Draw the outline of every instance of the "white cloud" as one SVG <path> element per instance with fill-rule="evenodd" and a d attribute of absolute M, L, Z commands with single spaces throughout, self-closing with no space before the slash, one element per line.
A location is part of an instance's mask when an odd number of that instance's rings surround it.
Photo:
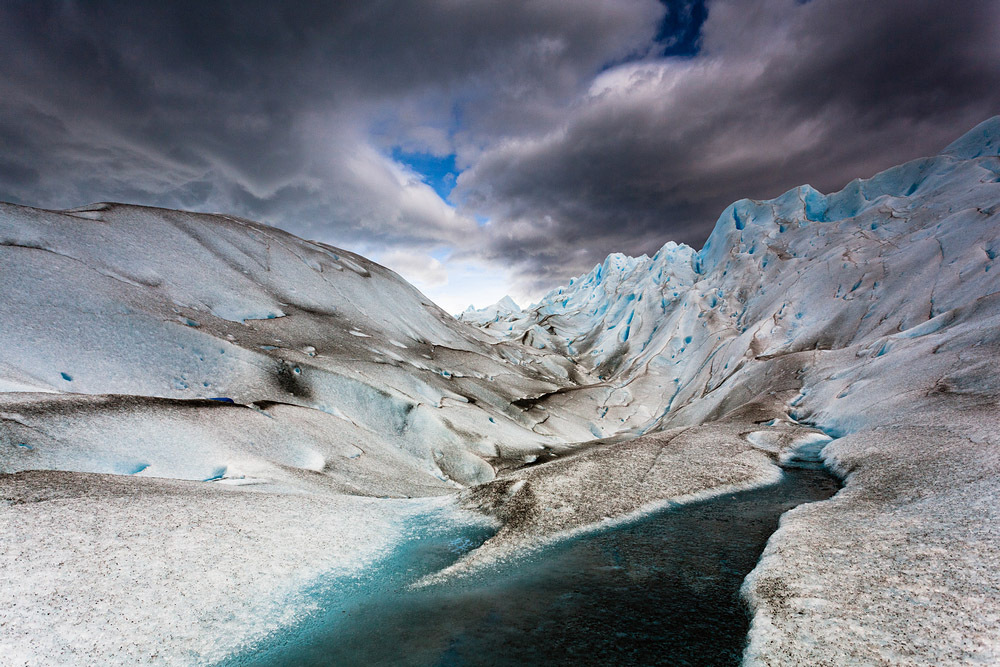
<path fill-rule="evenodd" d="M 448 284 L 448 272 L 443 264 L 437 259 L 427 254 L 402 250 L 394 250 L 387 253 L 379 255 L 377 261 L 391 269 L 422 290 L 429 288 L 440 287 Z"/>

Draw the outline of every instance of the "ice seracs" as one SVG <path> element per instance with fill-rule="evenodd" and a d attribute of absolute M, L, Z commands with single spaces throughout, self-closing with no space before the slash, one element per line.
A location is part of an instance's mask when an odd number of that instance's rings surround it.
<path fill-rule="evenodd" d="M 461 321 L 480 326 L 484 326 L 490 323 L 498 321 L 502 318 L 510 318 L 516 314 L 520 314 L 522 310 L 510 296 L 506 295 L 496 303 L 492 305 L 478 310 L 471 305 L 456 317 Z"/>

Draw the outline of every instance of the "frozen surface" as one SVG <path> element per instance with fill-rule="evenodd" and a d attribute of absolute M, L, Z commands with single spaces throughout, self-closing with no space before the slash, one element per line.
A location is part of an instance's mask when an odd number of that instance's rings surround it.
<path fill-rule="evenodd" d="M 297 592 L 318 578 L 342 576 L 369 567 L 405 533 L 403 525 L 427 500 L 494 477 L 496 469 L 589 433 L 565 419 L 566 433 L 533 431 L 537 419 L 511 404 L 573 384 L 577 371 L 564 357 L 499 342 L 443 312 L 395 274 L 356 255 L 237 218 L 105 203 L 61 213 L 3 204 L 0 217 L 0 664 L 186 664 L 214 661 L 279 626 L 296 621 L 316 603 Z"/>
<path fill-rule="evenodd" d="M 226 415 L 233 429 L 245 431 L 282 406 L 283 423 L 306 420 L 342 449 L 356 446 L 373 456 L 395 449 L 408 459 L 406 466 L 457 486 L 493 478 L 493 462 L 588 433 L 564 420 L 565 432 L 534 433 L 532 419 L 510 403 L 572 384 L 573 365 L 562 357 L 502 344 L 447 315 L 391 271 L 346 251 L 299 239 L 275 229 L 236 218 L 112 204 L 59 212 L 2 204 L 0 208 L 0 273 L 4 291 L 0 306 L 4 342 L 0 350 L 0 391 L 35 393 L 16 401 L 32 414 L 32 425 L 15 436 L 34 449 L 0 453 L 0 472 L 37 468 L 123 473 L 116 448 L 150 458 L 147 476 L 204 479 L 202 467 L 182 461 L 191 450 L 215 450 L 218 467 L 230 465 L 219 451 L 218 423 L 198 424 L 198 410 L 157 409 L 155 420 L 142 419 L 141 435 L 122 436 L 131 428 L 118 418 L 134 410 L 90 403 L 86 416 L 70 417 L 57 408 L 66 393 L 152 397 L 196 402 L 208 399 L 253 408 Z M 312 470 L 323 469 L 325 453 L 308 452 L 302 438 L 287 451 L 263 436 L 243 449 L 280 464 Z M 92 458 L 75 446 L 53 448 L 45 437 L 73 440 L 79 427 L 92 433 L 102 411 L 110 430 Z M 245 461 L 235 460 L 229 478 Z"/>
<path fill-rule="evenodd" d="M 902 165 L 828 195 L 803 185 L 771 201 L 742 200 L 726 208 L 702 251 L 669 242 L 651 258 L 616 255 L 526 309 L 508 301 L 452 319 L 389 270 L 349 253 L 240 219 L 112 204 L 61 212 L 0 205 L 0 498 L 1 653 L 31 664 L 198 662 L 219 658 L 308 612 L 310 601 L 296 596 L 306 582 L 367 567 L 400 539 L 414 514 L 455 501 L 501 520 L 497 534 L 446 572 L 454 576 L 521 555 L 546 541 L 663 507 L 769 483 L 783 466 L 810 467 L 821 457 L 846 483 L 834 498 L 789 512 L 742 590 L 754 613 L 747 664 L 963 664 L 1000 662 L 1000 436 L 1000 272 L 1000 119 L 994 117 L 935 156 Z"/>
<path fill-rule="evenodd" d="M 248 493 L 219 486 L 167 480 L 33 471 L 0 478 L 0 500 L 4 507 L 0 525 L 0 662 L 6 665 L 148 664 L 202 664 L 215 660 L 310 612 L 315 603 L 300 591 L 301 582 L 350 576 L 375 562 L 399 539 L 409 518 L 442 505 L 442 501 L 393 501 L 347 496 Z"/>

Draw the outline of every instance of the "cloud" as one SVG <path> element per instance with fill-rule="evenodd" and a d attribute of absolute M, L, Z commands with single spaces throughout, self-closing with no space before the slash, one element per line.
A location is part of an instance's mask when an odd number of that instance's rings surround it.
<path fill-rule="evenodd" d="M 448 284 L 448 273 L 444 265 L 437 259 L 429 255 L 416 253 L 404 250 L 394 250 L 379 257 L 379 262 L 391 268 L 415 285 L 421 289 L 439 287 Z"/>
<path fill-rule="evenodd" d="M 828 191 L 902 161 L 935 152 L 974 124 L 1000 111 L 1000 6 L 989 0 L 956 3 L 904 0 L 869 3 L 846 0 L 817 0 L 804 4 L 790 0 L 717 0 L 710 4 L 698 56 L 627 63 L 596 78 L 558 126 L 541 135 L 514 136 L 489 148 L 459 179 L 454 196 L 469 209 L 491 217 L 490 256 L 516 262 L 529 285 L 550 284 L 557 276 L 589 268 L 611 250 L 651 252 L 668 239 L 701 245 L 722 209 L 735 198 L 769 198 L 805 181 Z"/>
<path fill-rule="evenodd" d="M 1000 110 L 1000 6 L 993 0 L 944 3 L 934 0 L 662 0 L 435 0 L 330 4 L 72 1 L 0 4 L 0 199 L 56 209 L 104 199 L 234 213 L 377 257 L 431 256 L 448 247 L 443 269 L 465 275 L 496 271 L 489 292 L 509 291 L 523 301 L 588 268 L 612 251 L 652 252 L 668 239 L 701 245 L 722 208 L 735 199 L 771 197 L 805 181 L 825 191 L 903 160 L 936 151 L 969 127 Z M 419 154 L 459 171 L 447 203 L 439 195 L 452 186 L 416 170 Z"/>
<path fill-rule="evenodd" d="M 557 108 L 556 100 L 570 99 L 601 64 L 648 40 L 661 9 L 653 0 L 631 3 L 585 0 L 570 6 L 558 0 L 501 3 L 471 0 L 310 4 L 180 2 L 174 3 L 65 2 L 7 3 L 0 10 L 0 133 L 6 140 L 0 198 L 47 207 L 66 207 L 97 199 L 235 212 L 325 240 L 353 245 L 434 244 L 471 232 L 471 225 L 389 157 L 394 147 L 453 154 L 459 130 L 470 147 L 492 132 L 509 129 L 505 121 L 492 118 L 498 109 L 520 107 L 522 123 L 532 116 L 525 99 L 536 99 L 536 115 Z"/>

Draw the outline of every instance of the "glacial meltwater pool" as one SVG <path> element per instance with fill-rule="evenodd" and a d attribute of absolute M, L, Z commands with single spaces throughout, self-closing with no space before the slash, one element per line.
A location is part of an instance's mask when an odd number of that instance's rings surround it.
<path fill-rule="evenodd" d="M 839 490 L 838 482 L 819 466 L 815 468 L 787 468 L 779 483 L 659 511 L 628 523 L 561 541 L 513 563 L 473 577 L 410 590 L 407 585 L 447 565 L 489 536 L 484 530 L 447 529 L 409 541 L 367 577 L 323 594 L 323 612 L 259 646 L 227 661 L 226 665 L 282 666 L 291 665 L 569 665 L 591 664 L 738 665 L 750 621 L 739 596 L 740 584 L 755 565 L 781 514 L 799 504 L 826 499 Z"/>

